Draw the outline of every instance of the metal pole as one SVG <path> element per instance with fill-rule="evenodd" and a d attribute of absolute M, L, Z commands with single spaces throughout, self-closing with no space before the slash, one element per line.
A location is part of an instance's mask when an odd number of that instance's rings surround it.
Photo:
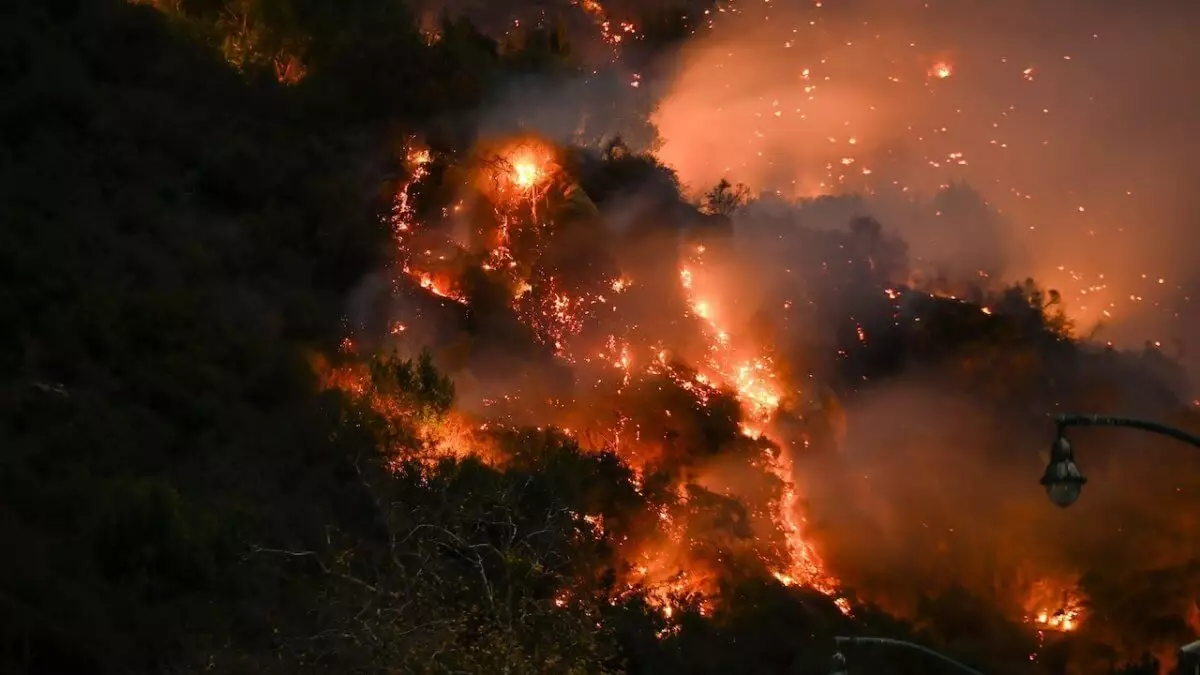
<path fill-rule="evenodd" d="M 1177 672 L 1181 675 L 1188 675 L 1189 669 L 1193 675 L 1200 675 L 1200 639 L 1180 648 L 1178 656 L 1178 665 Z"/>
<path fill-rule="evenodd" d="M 856 645 L 867 644 L 901 647 L 920 652 L 952 666 L 963 672 L 973 675 L 984 675 L 983 673 L 934 650 L 915 643 L 887 638 L 875 637 L 854 637 L 840 636 L 835 638 L 835 643 L 839 645 L 844 642 Z"/>
<path fill-rule="evenodd" d="M 1142 430 L 1170 437 L 1193 446 L 1200 448 L 1200 438 L 1187 432 L 1159 423 L 1131 418 L 1093 414 L 1058 414 L 1050 416 L 1058 426 L 1060 432 L 1070 426 L 1104 426 L 1130 428 Z"/>

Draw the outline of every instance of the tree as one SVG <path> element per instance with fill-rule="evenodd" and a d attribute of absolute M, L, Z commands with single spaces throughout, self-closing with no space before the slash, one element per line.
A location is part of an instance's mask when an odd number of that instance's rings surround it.
<path fill-rule="evenodd" d="M 732 185 L 728 180 L 723 178 L 714 187 L 704 194 L 701 203 L 701 209 L 704 213 L 726 217 L 730 217 L 740 209 L 748 204 L 750 200 L 750 189 L 743 184 Z"/>

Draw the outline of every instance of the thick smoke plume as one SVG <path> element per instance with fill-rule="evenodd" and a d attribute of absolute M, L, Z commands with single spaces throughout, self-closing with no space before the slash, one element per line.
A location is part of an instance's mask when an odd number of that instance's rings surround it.
<path fill-rule="evenodd" d="M 788 198 L 854 192 L 874 195 L 870 210 L 879 219 L 901 229 L 918 258 L 994 271 L 998 251 L 1006 254 L 1003 282 L 1031 276 L 1063 293 L 1073 317 L 1085 330 L 1103 322 L 1102 338 L 1139 346 L 1145 338 L 1167 343 L 1187 333 L 1174 317 L 1193 265 L 1190 226 L 1197 209 L 1188 178 L 1195 151 L 1192 127 L 1200 102 L 1195 90 L 1178 79 L 1179 68 L 1200 58 L 1186 28 L 1195 10 L 1174 3 L 1068 2 L 833 2 L 817 3 L 746 3 L 685 44 L 678 72 L 654 117 L 664 142 L 659 156 L 679 171 L 682 180 L 698 192 L 724 176 Z M 938 205 L 923 209 L 923 223 L 915 222 L 905 201 L 929 202 L 938 190 L 965 180 L 991 205 L 996 221 L 985 245 L 954 232 L 964 223 L 937 215 Z"/>

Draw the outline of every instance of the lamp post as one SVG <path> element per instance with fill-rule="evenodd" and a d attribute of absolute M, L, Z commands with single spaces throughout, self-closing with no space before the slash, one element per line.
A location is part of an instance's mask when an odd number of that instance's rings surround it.
<path fill-rule="evenodd" d="M 887 638 L 877 637 L 855 637 L 839 636 L 834 638 L 838 649 L 833 658 L 833 664 L 831 668 L 831 675 L 848 675 L 847 661 L 841 650 L 841 644 L 846 643 L 854 645 L 869 644 L 898 647 L 921 652 L 970 675 L 984 675 L 979 671 L 974 669 L 934 650 L 915 643 Z"/>
<path fill-rule="evenodd" d="M 1066 435 L 1066 428 L 1073 426 L 1106 426 L 1138 429 L 1167 436 L 1200 448 L 1200 438 L 1184 431 L 1159 423 L 1131 418 L 1092 414 L 1060 414 L 1051 416 L 1057 427 L 1057 437 L 1052 445 L 1049 462 L 1040 480 L 1050 500 L 1059 507 L 1067 508 L 1079 498 L 1083 486 L 1087 481 L 1075 463 L 1073 449 Z"/>
<path fill-rule="evenodd" d="M 1180 675 L 1200 675 L 1200 639 L 1180 648 L 1178 656 L 1178 662 L 1176 672 Z"/>

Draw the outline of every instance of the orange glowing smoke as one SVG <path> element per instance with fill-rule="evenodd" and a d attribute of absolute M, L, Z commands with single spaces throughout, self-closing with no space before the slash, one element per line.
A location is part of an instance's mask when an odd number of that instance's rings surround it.
<path fill-rule="evenodd" d="M 1177 42 L 1172 48 L 1132 49 L 1138 63 L 1105 71 L 1111 79 L 1093 93 L 1075 85 L 1087 60 L 1058 50 L 1057 41 L 1074 44 L 1068 24 L 1046 19 L 1041 11 L 1005 11 L 1015 21 L 950 49 L 944 36 L 975 34 L 987 12 L 943 12 L 945 3 L 876 2 L 868 12 L 831 12 L 808 3 L 738 3 L 738 12 L 722 13 L 713 28 L 687 40 L 653 117 L 662 144 L 656 154 L 696 196 L 723 178 L 734 178 L 759 191 L 791 198 L 844 194 L 879 197 L 873 214 L 902 227 L 914 254 L 945 262 L 967 260 L 976 253 L 974 243 L 950 243 L 935 222 L 908 225 L 894 199 L 924 201 L 960 181 L 979 187 L 990 205 L 1010 225 L 996 241 L 1012 249 L 1009 275 L 1032 278 L 1059 291 L 1080 336 L 1102 326 L 1106 337 L 1122 347 L 1137 347 L 1170 331 L 1181 332 L 1177 302 L 1194 300 L 1171 273 L 1195 267 L 1177 254 L 1178 224 L 1189 220 L 1190 196 L 1176 176 L 1194 161 L 1175 125 L 1185 124 L 1178 112 L 1195 106 L 1177 100 L 1164 56 L 1189 49 L 1194 42 L 1164 25 L 1143 34 Z M 1129 132 L 1114 135 L 1124 154 L 1165 162 L 1154 171 L 1095 171 L 1117 152 L 1062 152 L 1061 139 L 1110 134 L 1114 123 L 1106 111 L 1120 105 L 1128 89 L 1163 98 L 1144 110 L 1156 112 L 1164 127 L 1148 132 L 1144 113 L 1123 120 Z M 1154 236 L 1132 236 L 1131 221 L 1158 228 Z"/>

